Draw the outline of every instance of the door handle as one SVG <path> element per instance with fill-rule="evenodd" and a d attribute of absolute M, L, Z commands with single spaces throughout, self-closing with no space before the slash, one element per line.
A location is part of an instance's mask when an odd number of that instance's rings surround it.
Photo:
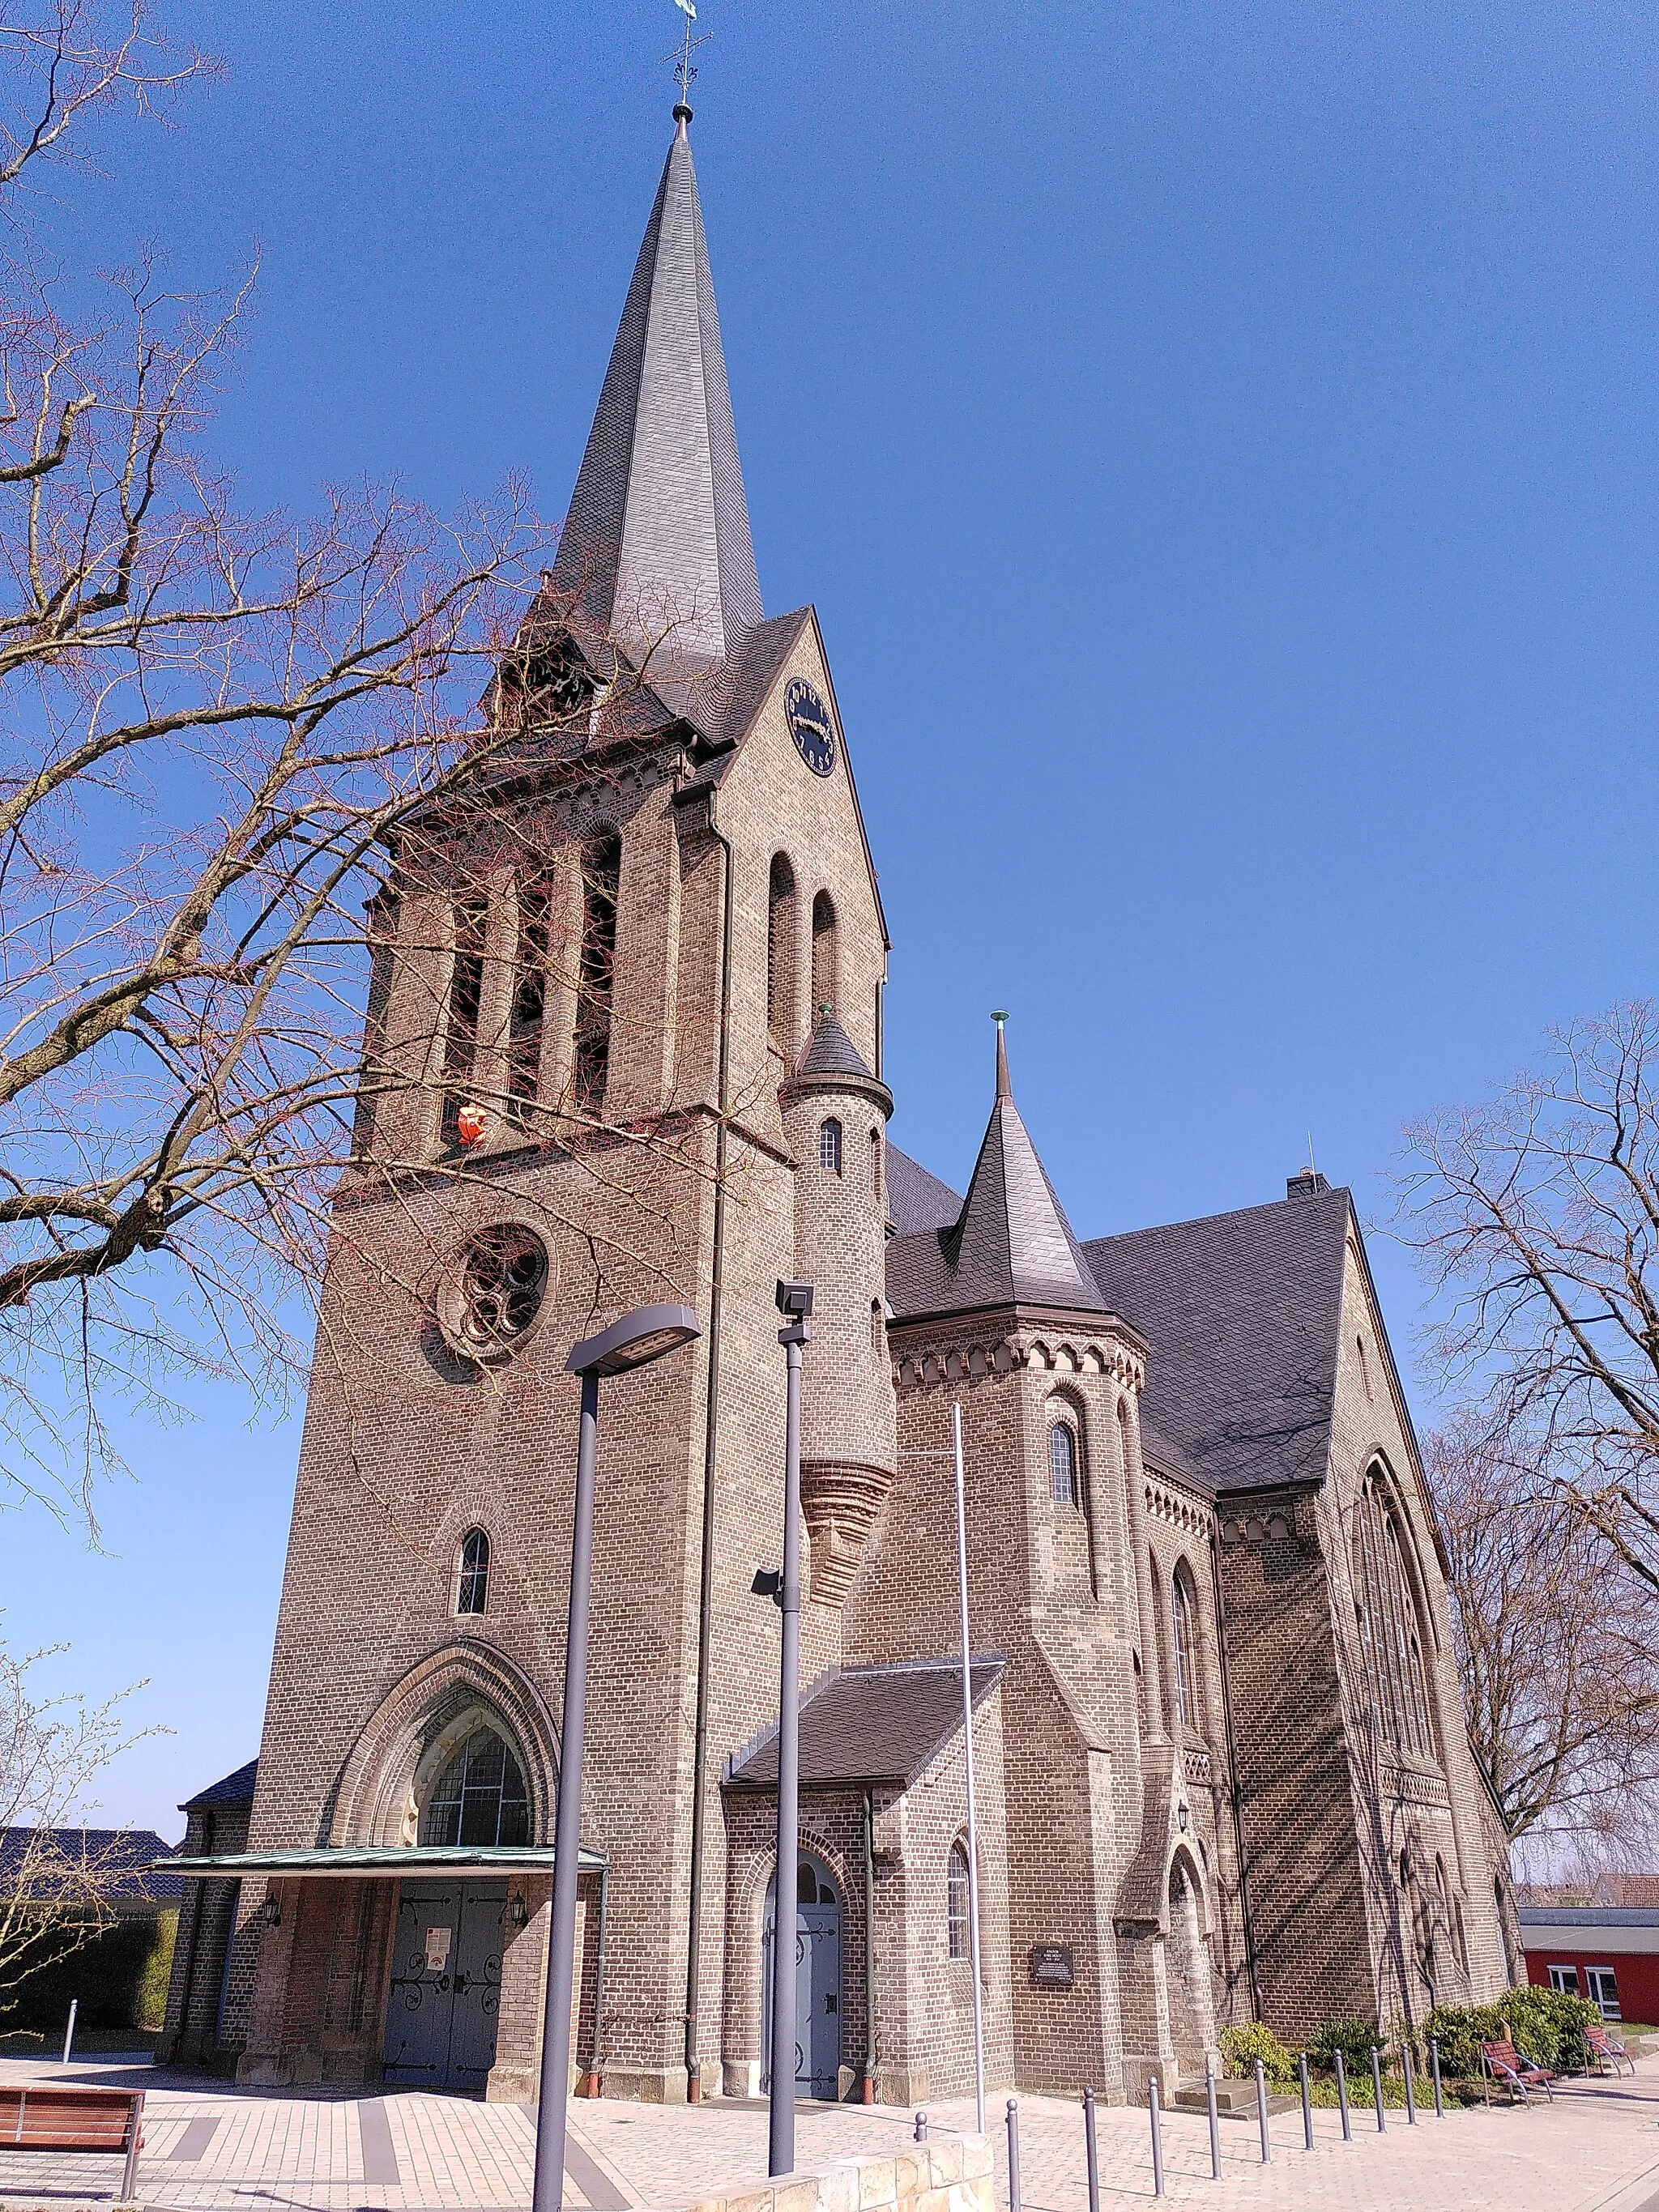
<path fill-rule="evenodd" d="M 471 1978 L 464 1973 L 458 1973 L 454 1978 L 454 1992 L 459 1996 L 465 1993 L 470 1985 Z"/>

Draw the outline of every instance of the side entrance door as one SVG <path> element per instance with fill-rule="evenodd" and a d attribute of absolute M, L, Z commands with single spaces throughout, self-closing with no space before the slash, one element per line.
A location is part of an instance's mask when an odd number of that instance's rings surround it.
<path fill-rule="evenodd" d="M 795 2075 L 798 2096 L 835 2100 L 838 2094 L 838 2071 L 841 2061 L 841 1904 L 831 1878 L 817 1862 L 803 1856 L 799 1863 L 795 1913 Z M 775 1887 L 768 1893 L 762 1948 L 762 2089 L 769 2089 L 771 2042 L 772 1945 L 775 1940 Z"/>
<path fill-rule="evenodd" d="M 384 2049 L 384 2073 L 388 2084 L 482 2093 L 495 2057 L 506 1886 L 407 1882 L 401 1887 Z"/>

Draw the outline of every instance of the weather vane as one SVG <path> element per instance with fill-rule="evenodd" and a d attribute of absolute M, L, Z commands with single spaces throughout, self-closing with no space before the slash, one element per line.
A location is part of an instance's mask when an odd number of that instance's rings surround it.
<path fill-rule="evenodd" d="M 665 58 L 672 64 L 673 74 L 680 88 L 679 106 L 690 110 L 690 90 L 697 72 L 691 61 L 692 52 L 708 40 L 709 33 L 693 39 L 692 27 L 697 18 L 695 0 L 673 0 L 685 18 L 683 46 L 679 51 Z"/>

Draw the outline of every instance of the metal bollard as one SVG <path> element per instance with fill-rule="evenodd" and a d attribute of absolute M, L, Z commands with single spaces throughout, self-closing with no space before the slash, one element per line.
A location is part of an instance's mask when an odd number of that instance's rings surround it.
<path fill-rule="evenodd" d="M 1010 2212 L 1021 2212 L 1023 2200 L 1021 2185 L 1018 2105 L 1016 2100 L 1009 2099 L 1006 2107 L 1010 2203 Z"/>
<path fill-rule="evenodd" d="M 1379 2050 L 1374 2044 L 1370 2048 L 1370 2063 L 1374 2092 L 1376 2127 L 1379 2133 L 1386 2131 Z"/>
<path fill-rule="evenodd" d="M 1212 2061 L 1206 2054 L 1206 2100 L 1209 2131 L 1212 2178 L 1218 2180 L 1221 2177 L 1221 2157 L 1215 2077 Z"/>
<path fill-rule="evenodd" d="M 928 2126 L 927 2115 L 925 2110 L 918 2110 L 915 2114 L 914 2140 L 920 2143 L 928 2140 Z"/>
<path fill-rule="evenodd" d="M 1270 2162 L 1271 2148 L 1267 2095 L 1262 2061 L 1257 2059 L 1254 2063 L 1257 2102 L 1261 2151 L 1261 2162 L 1264 2165 Z"/>
<path fill-rule="evenodd" d="M 1401 2039 L 1401 2048 L 1405 2082 L 1407 2124 L 1414 2126 L 1417 2123 L 1414 2080 L 1409 2035 Z"/>
<path fill-rule="evenodd" d="M 62 2063 L 66 2068 L 70 2063 L 78 2007 L 78 1996 L 71 1999 L 62 2054 Z"/>
<path fill-rule="evenodd" d="M 1083 2100 L 1085 2116 L 1089 2212 L 1099 2212 L 1098 2167 L 1094 2092 L 1091 2087 L 1085 2090 Z"/>
<path fill-rule="evenodd" d="M 1311 2150 L 1314 2147 L 1314 2137 L 1307 2055 L 1305 2051 L 1298 2057 L 1298 2069 L 1305 2149 Z"/>
<path fill-rule="evenodd" d="M 1342 2137 L 1345 2142 L 1352 2142 L 1352 2128 L 1344 2057 L 1340 2046 L 1335 2051 L 1335 2058 Z"/>
<path fill-rule="evenodd" d="M 1153 2194 L 1155 2198 L 1164 2198 L 1165 2192 L 1161 2134 L 1159 2095 L 1157 2077 L 1153 2076 L 1149 2079 L 1149 2096 L 1154 2185 Z"/>
<path fill-rule="evenodd" d="M 1437 2039 L 1431 2038 L 1430 2042 L 1434 2100 L 1437 2118 L 1443 2118 L 1444 2112 L 1439 2054 Z"/>

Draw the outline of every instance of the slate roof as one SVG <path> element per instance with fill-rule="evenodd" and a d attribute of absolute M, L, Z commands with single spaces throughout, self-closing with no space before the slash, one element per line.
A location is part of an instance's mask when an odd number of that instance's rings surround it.
<path fill-rule="evenodd" d="M 206 1788 L 182 1804 L 179 1809 L 187 1812 L 222 1805 L 251 1804 L 254 1796 L 258 1763 L 256 1758 Z"/>
<path fill-rule="evenodd" d="M 966 1199 L 952 1225 L 894 1237 L 887 1247 L 887 1296 L 896 1319 L 1021 1303 L 1099 1313 L 1108 1309 L 1012 1098 L 1001 1029 L 998 1027 L 997 1095 Z"/>
<path fill-rule="evenodd" d="M 553 582 L 561 592 L 580 592 L 588 618 L 624 643 L 659 635 L 665 621 L 675 623 L 672 659 L 690 670 L 723 661 L 763 617 L 692 155 L 682 112 L 667 157 L 629 288 L 556 561 Z"/>
<path fill-rule="evenodd" d="M 940 1659 L 830 1672 L 807 1687 L 799 1712 L 800 1779 L 803 1787 L 879 1782 L 908 1785 L 962 1727 L 962 1680 L 960 1659 Z M 729 1760 L 726 1779 L 730 1786 L 775 1789 L 778 1775 L 776 1717 L 758 1737 Z M 974 1658 L 970 1672 L 975 1708 L 1000 1681 L 1006 1662 L 1000 1656 Z"/>
<path fill-rule="evenodd" d="M 1247 1209 L 1091 1241 L 1083 1247 L 1105 1301 L 1147 1339 L 1151 1349 L 1142 1407 L 1149 1457 L 1158 1438 L 1211 1491 L 1235 1491 L 1324 1475 L 1334 1392 L 1344 1255 L 1352 1212 L 1349 1192 L 1328 1188 Z"/>
<path fill-rule="evenodd" d="M 905 1236 L 953 1224 L 962 1212 L 963 1198 L 889 1140 L 885 1152 L 885 1188 L 889 1219 L 897 1235 Z"/>
<path fill-rule="evenodd" d="M 876 1080 L 857 1048 L 832 1012 L 819 1017 L 798 1072 L 801 1077 L 848 1075 L 871 1081 Z"/>
<path fill-rule="evenodd" d="M 175 1849 L 153 1831 L 66 1828 L 47 1832 L 53 1838 L 56 1855 L 78 1863 L 82 1859 L 113 1875 L 107 1891 L 114 1900 L 175 1902 L 182 1897 L 185 1880 L 179 1875 L 151 1869 L 151 1862 L 173 1856 Z M 0 1827 L 0 1889 L 16 1879 L 32 1841 L 42 1832 L 30 1827 Z"/>

